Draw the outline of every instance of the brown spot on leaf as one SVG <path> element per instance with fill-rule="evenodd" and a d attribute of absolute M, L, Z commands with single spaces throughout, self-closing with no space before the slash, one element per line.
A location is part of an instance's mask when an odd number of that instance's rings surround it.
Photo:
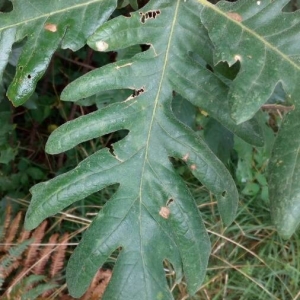
<path fill-rule="evenodd" d="M 241 15 L 237 13 L 233 12 L 228 12 L 227 15 L 232 19 L 238 22 L 242 22 L 242 20 L 243 20 Z"/>
<path fill-rule="evenodd" d="M 55 24 L 47 23 L 49 24 L 45 24 L 44 29 L 51 32 L 56 32 L 57 30 L 57 25 Z"/>
<path fill-rule="evenodd" d="M 196 170 L 196 168 L 197 168 L 195 164 L 192 164 L 190 167 L 191 170 Z"/>
<path fill-rule="evenodd" d="M 161 207 L 160 212 L 159 210 L 159 215 L 165 219 L 168 219 L 170 214 L 170 209 L 167 207 Z"/>

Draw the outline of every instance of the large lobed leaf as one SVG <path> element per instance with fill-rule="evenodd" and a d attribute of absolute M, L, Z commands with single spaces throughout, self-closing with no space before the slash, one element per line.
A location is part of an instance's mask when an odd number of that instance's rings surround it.
<path fill-rule="evenodd" d="M 230 88 L 229 95 L 229 102 L 231 106 L 232 116 L 237 122 L 241 123 L 251 118 L 256 112 L 270 97 L 276 85 L 281 82 L 291 101 L 297 101 L 300 90 L 300 58 L 299 54 L 300 48 L 300 11 L 293 13 L 281 13 L 282 9 L 290 0 L 283 0 L 271 1 L 267 0 L 253 1 L 242 0 L 233 3 L 222 1 L 215 5 L 210 4 L 206 1 L 198 0 L 204 4 L 201 14 L 201 18 L 215 47 L 214 62 L 227 61 L 230 65 L 238 61 L 241 65 L 241 69 Z"/>
<path fill-rule="evenodd" d="M 118 190 L 96 217 L 71 258 L 67 270 L 67 280 L 71 294 L 77 297 L 83 294 L 97 270 L 116 249 L 121 248 L 111 281 L 104 295 L 104 299 L 172 299 L 163 270 L 163 260 L 171 261 L 179 281 L 183 270 L 190 294 L 194 294 L 199 288 L 204 277 L 210 249 L 209 239 L 195 203 L 186 186 L 171 164 L 169 157 L 181 159 L 187 164 L 194 175 L 215 194 L 222 218 L 226 224 L 230 224 L 234 218 L 237 206 L 238 196 L 234 182 L 225 166 L 220 162 L 203 140 L 174 116 L 171 107 L 173 90 L 194 104 L 199 105 L 229 129 L 250 142 L 261 144 L 262 140 L 256 123 L 252 121 L 237 127 L 230 118 L 225 96 L 228 87 L 211 72 L 207 70 L 205 61 L 211 62 L 208 37 L 199 17 L 201 8 L 196 1 L 162 0 L 152 2 L 128 18 L 120 17 L 105 23 L 89 40 L 89 46 L 101 51 L 115 50 L 137 44 L 150 44 L 150 49 L 130 59 L 111 64 L 89 73 L 69 85 L 62 94 L 62 99 L 74 101 L 107 90 L 128 88 L 134 90 L 134 95 L 121 102 L 112 104 L 93 113 L 64 124 L 50 136 L 46 147 L 48 152 L 53 154 L 65 151 L 84 141 L 112 132 L 125 129 L 129 131 L 126 137 L 114 145 L 113 150 L 102 149 L 83 161 L 73 170 L 47 182 L 34 186 L 31 191 L 33 196 L 26 218 L 27 229 L 36 227 L 43 219 L 58 212 L 67 206 L 109 185 L 119 183 Z M 197 53 L 201 59 L 193 59 L 192 51 Z"/>
<path fill-rule="evenodd" d="M 15 106 L 21 105 L 31 96 L 35 89 L 37 82 L 43 75 L 48 65 L 53 54 L 59 47 L 76 51 L 85 45 L 87 37 L 91 35 L 96 29 L 107 20 L 117 5 L 117 0 L 54 0 L 50 1 L 30 0 L 21 0 L 23 1 L 12 0 L 13 8 L 12 12 L 0 14 L 0 79 L 7 63 L 13 44 L 26 38 L 26 42 L 18 63 L 15 77 L 8 90 L 7 94 L 9 98 Z"/>
<path fill-rule="evenodd" d="M 215 47 L 214 62 L 227 61 L 230 65 L 239 60 L 241 67 L 240 71 L 230 87 L 228 99 L 231 109 L 233 118 L 240 123 L 252 117 L 261 106 L 268 100 L 277 84 L 281 82 L 286 93 L 288 102 L 295 105 L 295 110 L 287 115 L 275 143 L 269 169 L 269 185 L 272 217 L 279 233 L 282 237 L 287 238 L 294 232 L 299 224 L 300 212 L 299 174 L 300 162 L 298 158 L 299 140 L 299 128 L 300 62 L 300 10 L 290 13 L 282 12 L 283 8 L 290 0 L 280 0 L 272 1 L 266 0 L 254 1 L 242 0 L 232 3 L 221 1 L 215 6 L 203 0 L 198 1 L 204 5 L 201 16 L 203 22 Z"/>
<path fill-rule="evenodd" d="M 209 241 L 202 221 L 192 197 L 170 162 L 169 157 L 179 158 L 186 162 L 195 176 L 216 195 L 222 218 L 227 225 L 233 220 L 237 204 L 237 192 L 233 181 L 228 171 L 207 146 L 192 130 L 176 119 L 171 108 L 173 90 L 195 105 L 200 106 L 229 130 L 250 143 L 262 145 L 261 134 L 255 121 L 242 122 L 251 118 L 262 104 L 266 102 L 278 82 L 282 83 L 290 99 L 295 102 L 299 91 L 299 45 L 297 41 L 299 29 L 299 13 L 287 14 L 280 11 L 288 1 L 239 1 L 235 3 L 221 2 L 215 6 L 204 0 L 155 0 L 128 18 L 120 17 L 106 23 L 89 39 L 89 46 L 100 51 L 116 50 L 138 44 L 148 44 L 150 49 L 130 59 L 117 62 L 91 72 L 68 86 L 62 94 L 62 99 L 75 101 L 103 91 L 128 88 L 134 90 L 134 95 L 119 103 L 115 103 L 96 112 L 63 125 L 51 135 L 47 145 L 47 151 L 54 154 L 67 150 L 84 141 L 112 132 L 125 129 L 129 132 L 125 138 L 114 145 L 113 150 L 104 149 L 97 152 L 79 164 L 77 168 L 48 182 L 39 184 L 32 188 L 33 197 L 26 219 L 26 226 L 30 229 L 36 226 L 45 218 L 60 211 L 67 206 L 109 185 L 119 183 L 118 190 L 95 219 L 71 258 L 67 270 L 68 285 L 73 296 L 79 296 L 83 294 L 96 271 L 117 248 L 121 249 L 112 280 L 105 293 L 105 299 L 173 299 L 164 278 L 163 260 L 171 261 L 179 280 L 184 273 L 190 294 L 196 293 L 203 279 L 209 253 Z M 289 226 L 282 229 L 282 236 L 289 236 L 298 224 L 299 217 L 299 201 L 297 185 L 298 171 L 298 139 L 287 137 L 286 132 L 297 121 L 297 109 L 287 116 L 275 144 L 273 160 L 270 167 L 273 183 L 270 193 L 273 198 L 273 215 L 277 226 Z M 212 48 L 206 29 L 215 47 L 214 62 L 227 61 L 230 65 L 239 60 L 242 69 L 229 88 L 225 81 L 207 69 L 207 64 L 213 65 Z M 285 175 L 291 177 L 292 183 L 286 186 L 280 180 Z M 236 121 L 243 124 L 237 126 L 231 119 L 229 106 Z M 292 154 L 285 147 L 286 142 L 290 147 Z M 276 193 L 282 187 L 284 194 Z M 200 14 L 206 30 L 200 22 Z"/>
<path fill-rule="evenodd" d="M 161 264 L 164 259 L 171 260 L 177 273 L 181 275 L 181 263 L 191 293 L 195 292 L 202 280 L 209 250 L 208 240 L 204 228 L 191 197 L 170 164 L 168 156 L 180 158 L 187 162 L 195 176 L 217 195 L 222 217 L 227 224 L 233 219 L 236 203 L 236 192 L 227 170 L 214 156 L 203 141 L 175 118 L 171 110 L 172 91 L 175 91 L 195 105 L 199 106 L 207 111 L 227 128 L 250 143 L 261 144 L 260 134 L 255 121 L 247 122 L 268 99 L 278 82 L 282 83 L 289 99 L 296 107 L 295 111 L 289 113 L 283 123 L 275 144 L 269 170 L 272 215 L 280 234 L 284 237 L 289 237 L 297 227 L 300 219 L 298 178 L 299 168 L 299 141 L 297 133 L 299 114 L 298 99 L 299 91 L 299 13 L 281 13 L 282 8 L 287 4 L 287 0 L 270 1 L 266 0 L 256 1 L 220 2 L 215 6 L 204 0 L 192 1 L 156 1 L 127 18 L 119 18 L 105 24 L 89 41 L 90 46 L 100 51 L 114 50 L 137 44 L 150 44 L 150 49 L 130 60 L 122 61 L 89 73 L 69 86 L 61 96 L 66 100 L 76 100 L 105 90 L 129 88 L 135 90 L 136 96 L 64 125 L 51 136 L 48 145 L 49 153 L 58 153 L 92 138 L 121 129 L 129 130 L 128 136 L 115 145 L 113 153 L 103 149 L 81 163 L 76 169 L 58 178 L 33 188 L 33 198 L 27 221 L 27 227 L 34 227 L 44 218 L 57 212 L 68 205 L 110 184 L 120 183 L 119 190 L 95 220 L 71 260 L 68 271 L 69 282 L 74 295 L 80 295 L 97 269 L 116 248 L 122 247 L 113 280 L 106 293 L 106 297 L 129 298 L 171 297 L 162 278 Z M 226 61 L 231 65 L 239 60 L 242 69 L 229 87 L 206 68 L 206 64 L 212 64 L 211 45 L 205 30 L 199 20 L 199 14 L 215 47 L 214 62 Z M 140 281 L 141 291 L 133 294 L 130 283 Z M 186 257 L 187 253 L 194 255 L 199 263 L 194 264 Z M 7 55 L 9 48 L 2 40 L 3 56 Z M 166 218 L 158 214 L 162 208 L 171 214 Z M 155 258 L 151 247 L 154 240 L 158 244 Z M 128 274 L 127 263 L 134 267 L 135 272 Z M 236 126 L 231 119 L 229 105 L 233 118 L 242 125 Z M 3 31 L 3 35 L 12 43 L 9 32 Z M 81 277 L 75 276 L 77 269 L 84 270 Z M 202 236 L 203 244 L 199 238 L 194 242 L 192 236 Z M 126 234 L 130 229 L 133 233 L 130 240 Z M 123 281 L 127 280 L 128 288 L 124 288 Z M 229 98 L 224 100 L 229 88 Z M 93 253 L 87 260 L 86 253 Z M 195 274 L 201 274 L 196 281 Z M 159 284 L 152 278 L 159 278 Z"/>
<path fill-rule="evenodd" d="M 284 120 L 274 145 L 272 158 L 269 163 L 269 185 L 272 217 L 279 234 L 284 238 L 288 238 L 294 233 L 300 222 L 300 187 L 299 183 L 300 179 L 300 159 L 299 155 L 300 151 L 300 137 L 299 133 L 300 123 L 300 115 L 299 109 L 288 114 Z"/>

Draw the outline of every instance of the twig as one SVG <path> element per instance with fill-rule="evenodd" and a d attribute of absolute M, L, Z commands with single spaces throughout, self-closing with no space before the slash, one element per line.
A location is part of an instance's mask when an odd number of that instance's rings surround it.
<path fill-rule="evenodd" d="M 83 67 L 89 70 L 93 70 L 96 69 L 96 68 L 87 64 L 80 62 L 78 62 L 78 61 L 67 58 L 57 53 L 55 53 L 55 57 L 56 56 L 64 60 L 72 63 Z"/>
<path fill-rule="evenodd" d="M 295 106 L 294 105 L 290 106 L 286 106 L 277 104 L 266 104 L 262 106 L 262 109 L 268 111 L 284 112 L 285 113 L 289 112 L 295 109 Z"/>

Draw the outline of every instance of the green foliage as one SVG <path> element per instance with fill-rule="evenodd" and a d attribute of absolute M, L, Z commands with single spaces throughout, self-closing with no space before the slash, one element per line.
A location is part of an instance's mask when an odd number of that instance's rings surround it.
<path fill-rule="evenodd" d="M 279 81 L 287 94 L 285 104 L 293 104 L 295 109 L 287 114 L 282 124 L 273 149 L 269 171 L 271 212 L 277 229 L 283 237 L 288 237 L 295 231 L 300 219 L 298 177 L 298 143 L 297 124 L 299 117 L 297 98 L 299 94 L 299 13 L 286 13 L 280 12 L 289 1 L 252 1 L 242 0 L 232 3 L 222 1 L 215 5 L 203 0 L 152 0 L 139 10 L 124 16 L 114 17 L 113 11 L 116 7 L 126 9 L 128 3 L 134 9 L 138 8 L 137 0 L 52 1 L 46 4 L 37 0 L 13 1 L 13 10 L 1 15 L 0 29 L 1 75 L 7 65 L 12 46 L 17 41 L 24 42 L 14 77 L 8 88 L 7 95 L 15 106 L 23 104 L 33 93 L 37 83 L 46 69 L 55 50 L 59 48 L 77 50 L 86 43 L 96 51 L 119 51 L 119 59 L 92 71 L 70 83 L 62 92 L 61 99 L 87 105 L 96 103 L 98 110 L 63 124 L 50 135 L 46 147 L 48 154 L 57 154 L 67 151 L 81 143 L 116 132 L 120 133 L 120 140 L 91 154 L 73 169 L 46 182 L 37 184 L 31 189 L 32 197 L 25 224 L 28 229 L 35 228 L 44 219 L 108 186 L 118 185 L 116 192 L 95 218 L 70 260 L 67 270 L 67 279 L 71 294 L 78 297 L 84 293 L 94 275 L 114 251 L 120 250 L 112 278 L 103 299 L 173 299 L 162 268 L 165 261 L 171 263 L 176 273 L 176 283 L 185 277 L 190 295 L 196 294 L 203 281 L 210 251 L 209 238 L 192 195 L 172 164 L 173 159 L 185 163 L 193 175 L 215 195 L 222 220 L 228 226 L 234 220 L 238 201 L 237 189 L 228 169 L 234 140 L 238 156 L 236 177 L 240 183 L 248 182 L 241 192 L 248 196 L 260 195 L 267 202 L 267 184 L 263 165 L 273 143 L 268 140 L 261 116 L 256 112 L 268 101 Z M 194 132 L 197 109 L 204 111 L 210 116 L 203 135 Z M 13 158 L 14 152 L 0 147 L 1 161 L 6 164 Z M 43 180 L 43 173 L 33 168 L 26 168 L 29 176 L 36 180 Z M 41 122 L 50 114 L 46 109 L 43 115 L 32 113 L 34 120 Z M 250 144 L 261 148 L 265 140 L 267 146 L 255 152 Z M 249 171 L 253 162 L 258 166 L 259 172 Z M 149 45 L 145 51 L 139 52 L 139 45 Z M 3 137 L 9 130 L 4 128 Z M 241 161 L 241 152 L 246 154 Z M 9 116 L 4 113 L 3 120 Z"/>
<path fill-rule="evenodd" d="M 0 47 L 2 55 L 0 63 L 0 74 L 2 73 L 6 65 L 13 43 L 22 40 L 26 37 L 26 43 L 19 59 L 15 77 L 7 92 L 8 97 L 14 105 L 21 105 L 31 96 L 35 89 L 37 82 L 44 73 L 54 52 L 59 46 L 63 49 L 69 48 L 75 51 L 84 46 L 87 37 L 93 33 L 97 27 L 106 21 L 116 6 L 116 0 L 105 1 L 101 0 L 96 1 L 76 0 L 59 1 L 44 3 L 37 0 L 31 1 L 12 1 L 14 8 L 12 12 L 2 14 L 0 26 Z"/>
<path fill-rule="evenodd" d="M 9 255 L 2 257 L 1 261 L 0 262 L 0 268 L 4 275 L 4 271 L 10 267 L 11 267 L 12 263 L 19 258 L 22 254 L 28 247 L 32 242 L 33 241 L 29 239 L 25 241 L 24 241 L 17 245 L 9 249 Z M 4 281 L 1 275 L 0 280 L 0 288 L 1 288 L 4 282 Z M 3 228 L 0 228 L 0 232 L 2 235 Z"/>
<path fill-rule="evenodd" d="M 298 168 L 300 143 L 298 130 L 299 124 L 299 110 L 295 110 L 294 112 L 287 116 L 283 122 L 277 138 L 274 145 L 273 151 L 273 155 L 270 161 L 269 166 L 270 193 L 271 207 L 275 224 L 281 236 L 288 239 L 293 233 L 299 224 L 300 220 L 299 181 L 299 173 L 300 169 Z"/>
<path fill-rule="evenodd" d="M 267 180 L 267 174 L 266 170 L 268 162 L 274 142 L 275 136 L 273 130 L 267 125 L 271 118 L 268 114 L 260 113 L 257 115 L 264 133 L 265 143 L 264 147 L 253 147 L 235 136 L 234 148 L 237 153 L 237 157 L 238 159 L 236 169 L 236 181 L 239 185 L 241 189 L 241 194 L 248 196 L 262 199 L 265 203 L 269 203 L 269 196 Z"/>
<path fill-rule="evenodd" d="M 3 123 L 3 125 L 0 129 L 0 164 L 7 164 L 12 160 L 14 159 L 15 155 L 15 151 L 9 144 L 9 136 L 15 127 L 9 123 L 10 117 L 10 111 L 3 111 L 0 113 L 0 117 Z"/>
<path fill-rule="evenodd" d="M 9 297 L 3 296 L 2 298 L 3 300 L 14 299 L 19 299 L 24 300 L 31 299 L 36 300 L 34 299 L 39 299 L 39 296 L 42 296 L 43 293 L 51 291 L 51 290 L 57 286 L 56 284 L 52 283 L 42 283 L 46 278 L 45 276 L 39 275 L 31 275 L 21 280 L 12 290 Z M 37 285 L 33 287 L 32 288 L 33 285 Z"/>
<path fill-rule="evenodd" d="M 293 13 L 281 13 L 282 8 L 290 1 L 280 0 L 275 2 L 265 1 L 240 1 L 233 3 L 223 1 L 215 5 L 203 3 L 204 7 L 201 14 L 202 20 L 215 47 L 214 60 L 215 65 L 220 61 L 227 61 L 230 66 L 239 60 L 241 67 L 241 71 L 231 85 L 228 96 L 233 118 L 240 123 L 252 117 L 271 95 L 277 83 L 282 83 L 290 101 L 295 101 L 299 92 L 299 49 L 300 45 L 297 41 L 299 33 L 297 26 L 300 22 L 299 12 Z"/>

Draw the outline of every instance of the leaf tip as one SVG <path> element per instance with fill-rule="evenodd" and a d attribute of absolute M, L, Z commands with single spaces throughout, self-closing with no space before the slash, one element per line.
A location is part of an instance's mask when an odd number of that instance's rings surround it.
<path fill-rule="evenodd" d="M 290 223 L 288 219 L 286 223 L 281 222 L 283 223 L 280 224 L 279 222 L 274 222 L 275 224 L 276 229 L 278 234 L 282 239 L 287 240 L 291 238 L 291 237 L 295 232 L 297 227 L 298 227 L 298 222 L 291 222 Z"/>
<path fill-rule="evenodd" d="M 237 112 L 233 112 L 231 115 L 232 119 L 234 120 L 237 125 L 239 125 L 247 121 L 253 117 L 253 115 L 248 115 L 250 114 L 246 112 L 248 111 L 244 111 L 238 110 Z"/>
<path fill-rule="evenodd" d="M 59 154 L 60 152 L 60 151 L 57 146 L 58 145 L 54 145 L 54 142 L 51 141 L 54 140 L 50 137 L 52 136 L 50 136 L 46 144 L 45 148 L 45 152 L 52 155 Z"/>
<path fill-rule="evenodd" d="M 273 207 L 277 205 L 274 203 L 274 199 L 271 199 L 272 206 L 271 207 L 271 214 L 273 221 L 274 224 L 278 234 L 282 239 L 287 240 L 291 238 L 291 237 L 295 232 L 299 225 L 299 218 L 297 213 L 295 214 L 296 210 L 298 209 L 294 207 L 291 209 L 287 209 L 285 210 L 278 207 Z"/>
<path fill-rule="evenodd" d="M 39 224 L 39 222 L 38 224 L 33 216 L 32 218 L 32 214 L 29 208 L 26 213 L 25 219 L 24 222 L 24 226 L 25 230 L 30 231 L 36 228 Z"/>
<path fill-rule="evenodd" d="M 26 220 L 24 222 L 24 228 L 26 231 L 30 231 L 36 228 L 38 226 L 34 226 L 30 221 Z"/>

